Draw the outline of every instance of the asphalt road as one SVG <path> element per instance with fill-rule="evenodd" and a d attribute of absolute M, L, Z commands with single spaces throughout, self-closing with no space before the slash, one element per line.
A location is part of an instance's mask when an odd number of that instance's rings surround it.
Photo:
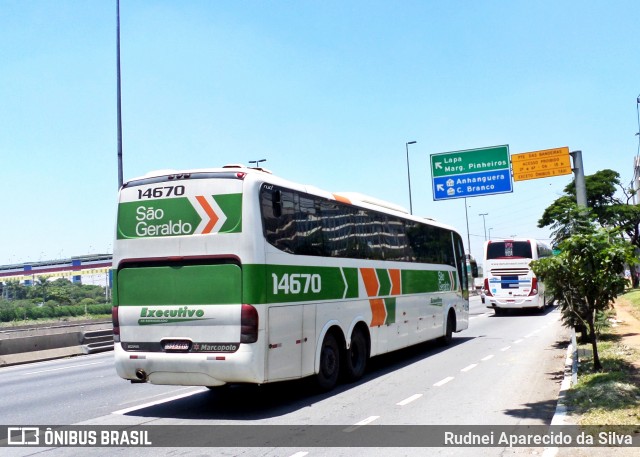
<path fill-rule="evenodd" d="M 75 424 L 98 425 L 290 425 L 333 425 L 356 428 L 365 424 L 382 426 L 467 425 L 526 425 L 549 424 L 554 413 L 563 372 L 568 333 L 561 325 L 558 311 L 551 308 L 544 313 L 515 313 L 498 317 L 481 305 L 477 296 L 471 302 L 471 322 L 469 330 L 455 334 L 453 343 L 446 348 L 430 343 L 374 358 L 362 380 L 352 384 L 342 384 L 328 394 L 319 394 L 305 380 L 261 386 L 235 386 L 211 391 L 200 387 L 162 386 L 129 383 L 116 376 L 111 352 L 54 361 L 4 368 L 0 370 L 0 424 L 21 426 Z M 9 448 L 5 455 L 33 455 L 42 453 L 46 456 L 94 455 L 229 455 L 258 456 L 425 455 L 425 450 L 411 447 L 330 447 L 333 443 L 321 443 L 307 447 L 289 447 L 277 441 L 273 447 L 221 448 L 92 448 Z M 429 455 L 530 455 L 543 449 L 492 447 L 488 448 L 430 448 Z"/>

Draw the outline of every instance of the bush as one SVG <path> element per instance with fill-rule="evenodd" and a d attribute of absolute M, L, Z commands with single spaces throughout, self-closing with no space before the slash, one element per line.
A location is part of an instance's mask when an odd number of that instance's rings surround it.
<path fill-rule="evenodd" d="M 87 307 L 87 313 L 93 315 L 111 314 L 112 310 L 112 305 L 110 304 L 104 303 L 106 304 L 100 304 L 92 305 Z"/>
<path fill-rule="evenodd" d="M 30 309 L 28 308 L 20 307 L 16 307 L 14 311 L 16 320 L 23 320 L 27 319 L 27 309 Z"/>
<path fill-rule="evenodd" d="M 82 298 L 84 299 L 80 300 L 79 305 L 85 306 L 89 306 L 97 304 L 97 303 L 94 299 L 90 298 Z"/>
<path fill-rule="evenodd" d="M 10 322 L 16 319 L 16 317 L 15 308 L 11 307 L 12 308 L 4 308 L 0 309 L 0 322 Z"/>
<path fill-rule="evenodd" d="M 46 306 L 41 307 L 33 307 L 27 309 L 27 316 L 29 319 L 33 319 L 48 318 L 53 317 L 53 308 Z"/>
<path fill-rule="evenodd" d="M 58 319 L 76 316 L 93 315 L 109 315 L 112 311 L 112 307 L 111 303 L 97 303 L 95 299 L 91 298 L 85 298 L 80 301 L 81 304 L 60 306 L 58 302 L 52 300 L 48 300 L 45 305 L 35 304 L 30 300 L 0 301 L 0 322 L 9 322 L 28 319 L 34 320 L 41 319 Z"/>

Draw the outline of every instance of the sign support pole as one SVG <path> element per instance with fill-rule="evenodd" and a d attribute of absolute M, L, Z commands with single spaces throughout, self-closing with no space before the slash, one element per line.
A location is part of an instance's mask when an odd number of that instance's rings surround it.
<path fill-rule="evenodd" d="M 469 228 L 468 214 L 467 203 L 467 199 L 468 198 L 464 197 L 465 211 L 466 221 L 468 244 L 468 254 L 471 255 L 470 237 Z"/>
<path fill-rule="evenodd" d="M 574 166 L 572 170 L 575 176 L 576 196 L 577 205 L 586 208 L 587 204 L 586 188 L 584 171 L 582 158 L 582 154 L 581 150 L 577 150 L 570 153 L 573 159 L 573 164 Z"/>

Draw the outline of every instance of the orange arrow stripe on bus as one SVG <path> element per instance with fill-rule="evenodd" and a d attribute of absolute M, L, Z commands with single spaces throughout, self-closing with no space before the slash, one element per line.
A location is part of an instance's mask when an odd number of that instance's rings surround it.
<path fill-rule="evenodd" d="M 388 271 L 390 279 L 392 284 L 391 289 L 391 295 L 401 295 L 401 277 L 399 269 L 389 269 Z"/>
<path fill-rule="evenodd" d="M 361 268 L 360 271 L 365 287 L 368 297 L 374 297 L 378 295 L 379 287 L 380 287 L 379 283 L 375 269 L 371 268 Z"/>
<path fill-rule="evenodd" d="M 348 204 L 351 204 L 351 202 L 349 199 L 338 194 L 333 194 L 333 196 L 335 199 L 337 201 Z"/>
<path fill-rule="evenodd" d="M 207 201 L 204 196 L 196 196 L 197 201 L 198 201 L 205 211 L 210 218 L 210 220 L 205 227 L 202 232 L 204 234 L 210 233 L 217 222 L 218 222 L 219 218 L 214 211 L 211 206 Z"/>
<path fill-rule="evenodd" d="M 372 319 L 369 327 L 379 326 L 384 324 L 386 317 L 386 310 L 385 305 L 383 299 L 377 298 L 379 299 L 371 299 L 369 300 L 372 313 Z"/>

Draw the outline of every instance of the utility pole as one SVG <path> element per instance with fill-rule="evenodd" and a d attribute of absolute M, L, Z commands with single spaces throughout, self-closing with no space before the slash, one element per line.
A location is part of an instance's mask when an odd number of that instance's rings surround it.
<path fill-rule="evenodd" d="M 587 200 L 585 178 L 582 158 L 582 154 L 581 150 L 569 152 L 573 159 L 573 166 L 572 170 L 575 176 L 576 196 L 577 205 L 580 207 L 587 208 Z"/>
<path fill-rule="evenodd" d="M 487 236 L 486 223 L 485 216 L 489 214 L 487 213 L 481 213 L 478 215 L 483 217 L 484 235 L 484 240 L 487 241 Z"/>

